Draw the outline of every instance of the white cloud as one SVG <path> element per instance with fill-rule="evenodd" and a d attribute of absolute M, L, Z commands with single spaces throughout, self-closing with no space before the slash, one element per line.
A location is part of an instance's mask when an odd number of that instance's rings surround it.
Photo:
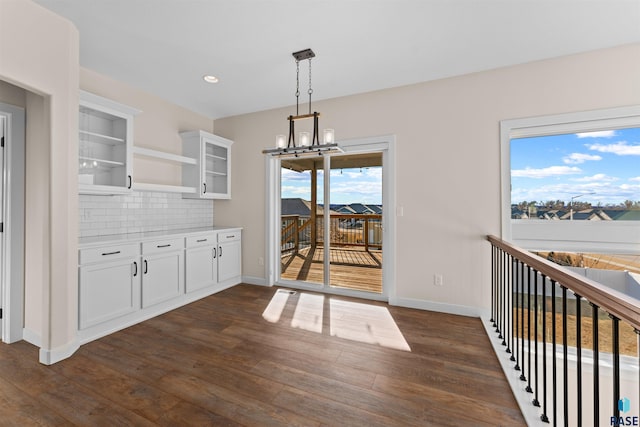
<path fill-rule="evenodd" d="M 610 130 L 606 131 L 598 131 L 590 132 L 578 133 L 575 135 L 579 138 L 610 138 L 616 135 L 616 134 L 615 130 Z"/>
<path fill-rule="evenodd" d="M 284 181 L 310 181 L 310 175 L 309 171 L 298 172 L 284 168 L 281 168 L 281 179 L 284 183 Z"/>
<path fill-rule="evenodd" d="M 622 156 L 627 155 L 636 155 L 640 156 L 640 144 L 636 145 L 630 145 L 625 141 L 621 141 L 613 144 L 592 144 L 586 146 L 591 150 L 606 153 L 611 153 Z"/>
<path fill-rule="evenodd" d="M 579 182 L 613 182 L 618 180 L 618 178 L 609 176 L 605 174 L 600 173 L 592 176 L 588 176 L 579 178 L 575 178 L 570 181 Z"/>
<path fill-rule="evenodd" d="M 566 164 L 581 164 L 587 161 L 597 161 L 602 160 L 602 157 L 598 155 L 594 155 L 581 153 L 573 153 L 563 158 L 563 162 Z"/>
<path fill-rule="evenodd" d="M 639 177 L 629 178 L 629 181 L 636 182 L 640 182 L 640 176 L 637 176 Z"/>
<path fill-rule="evenodd" d="M 310 190 L 308 187 L 286 186 L 282 186 L 281 191 L 281 192 L 285 198 L 289 196 L 284 196 L 287 195 L 294 195 L 298 196 L 298 195 L 304 198 L 310 199 Z"/>
<path fill-rule="evenodd" d="M 565 175 L 578 174 L 582 172 L 581 168 L 576 167 L 562 166 L 550 166 L 550 167 L 538 169 L 528 168 L 517 170 L 512 170 L 511 173 L 512 177 L 519 177 L 540 179 L 541 178 L 546 178 L 554 176 L 560 176 Z"/>

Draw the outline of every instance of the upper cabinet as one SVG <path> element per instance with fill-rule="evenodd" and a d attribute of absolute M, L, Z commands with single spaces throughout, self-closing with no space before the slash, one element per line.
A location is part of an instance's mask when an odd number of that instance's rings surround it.
<path fill-rule="evenodd" d="M 79 118 L 79 192 L 83 194 L 121 194 L 131 192 L 132 180 L 133 119 L 140 111 L 96 95 L 80 90 Z"/>
<path fill-rule="evenodd" d="M 231 199 L 230 181 L 231 167 L 231 147 L 233 141 L 202 131 L 181 132 L 183 144 L 183 155 L 196 159 L 196 165 L 182 165 L 183 180 L 182 185 L 188 187 L 194 187 L 197 191 L 192 194 L 183 194 L 183 197 L 190 198 L 217 199 Z"/>

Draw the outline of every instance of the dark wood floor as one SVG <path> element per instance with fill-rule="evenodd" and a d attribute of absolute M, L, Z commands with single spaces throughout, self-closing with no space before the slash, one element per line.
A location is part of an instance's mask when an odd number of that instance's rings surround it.
<path fill-rule="evenodd" d="M 73 357 L 52 366 L 39 365 L 37 348 L 23 342 L 10 345 L 0 344 L 0 425 L 108 426 L 185 425 L 243 425 L 262 426 L 305 425 L 359 425 L 376 426 L 403 425 L 438 426 L 525 425 L 479 319 L 400 308 L 367 301 L 305 293 L 284 294 L 272 288 L 241 285 L 83 346 Z M 401 342 L 403 337 L 410 351 L 385 347 L 388 343 Z M 368 339 L 383 345 L 359 342 L 337 336 Z"/>

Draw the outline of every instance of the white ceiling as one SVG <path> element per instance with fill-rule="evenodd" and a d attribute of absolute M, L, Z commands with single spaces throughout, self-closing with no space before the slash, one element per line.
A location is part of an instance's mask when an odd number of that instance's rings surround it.
<path fill-rule="evenodd" d="M 80 31 L 80 61 L 81 65 L 210 117 L 218 118 L 295 104 L 295 61 L 290 53 L 311 47 L 317 55 L 312 62 L 314 99 L 330 98 L 458 75 L 618 45 L 640 42 L 640 0 L 628 0 L 92 0 L 35 0 L 39 4 L 73 21 Z M 305 61 L 301 63 L 301 94 L 306 97 L 308 75 Z M 206 74 L 214 74 L 221 80 L 215 85 L 203 83 L 202 76 Z"/>

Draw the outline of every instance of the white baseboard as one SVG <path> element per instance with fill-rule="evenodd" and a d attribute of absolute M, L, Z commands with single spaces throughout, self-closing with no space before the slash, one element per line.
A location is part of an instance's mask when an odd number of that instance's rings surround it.
<path fill-rule="evenodd" d="M 470 317 L 479 317 L 488 314 L 488 310 L 483 308 L 458 305 L 422 300 L 409 298 L 395 297 L 389 299 L 389 304 L 397 306 L 445 313 L 465 316 Z"/>
<path fill-rule="evenodd" d="M 40 347 L 41 347 L 41 335 L 29 329 L 25 328 L 23 328 L 22 337 L 23 340 L 35 346 Z"/>
<path fill-rule="evenodd" d="M 79 340 L 73 340 L 73 341 L 53 349 L 48 350 L 46 349 L 40 348 L 39 353 L 39 359 L 40 363 L 47 365 L 51 365 L 58 362 L 70 357 L 74 353 L 79 349 L 80 345 Z"/>
<path fill-rule="evenodd" d="M 267 281 L 265 278 L 250 276 L 242 276 L 242 283 L 251 284 L 251 285 L 268 286 Z"/>

